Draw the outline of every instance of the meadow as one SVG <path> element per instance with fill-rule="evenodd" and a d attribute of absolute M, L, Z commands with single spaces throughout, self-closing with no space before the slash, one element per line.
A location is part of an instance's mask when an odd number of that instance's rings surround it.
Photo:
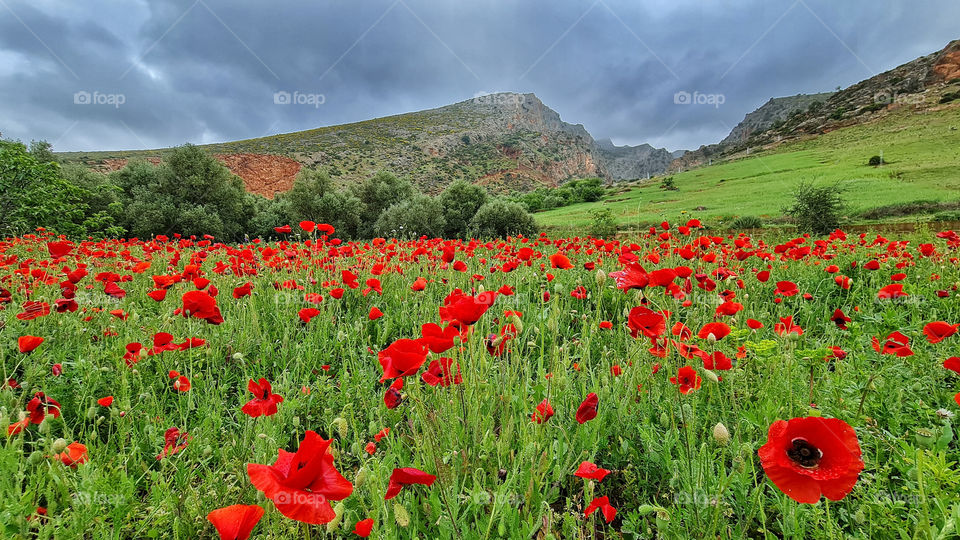
<path fill-rule="evenodd" d="M 922 229 L 905 239 L 838 232 L 824 238 L 716 233 L 684 219 L 616 240 L 542 235 L 494 240 L 339 241 L 331 227 L 307 222 L 277 228 L 276 239 L 237 245 L 206 237 L 68 241 L 44 232 L 0 241 L 0 361 L 6 383 L 0 393 L 0 426 L 7 427 L 0 451 L 0 519 L 3 538 L 565 538 L 945 538 L 954 536 L 960 516 L 960 474 L 952 421 L 960 405 L 958 234 Z M 815 151 L 763 159 L 777 171 L 795 160 L 823 160 Z"/>
<path fill-rule="evenodd" d="M 766 148 L 755 148 L 751 154 L 742 153 L 729 160 L 672 175 L 676 190 L 661 189 L 662 176 L 643 182 L 638 186 L 618 188 L 599 202 L 577 204 L 535 214 L 538 224 L 559 234 L 575 233 L 590 225 L 592 209 L 609 208 L 622 228 L 643 230 L 648 224 L 684 219 L 690 209 L 699 208 L 696 216 L 713 226 L 729 226 L 737 217 L 757 217 L 770 224 L 782 216 L 782 209 L 790 204 L 792 194 L 798 181 L 839 186 L 846 190 L 850 224 L 885 223 L 903 221 L 957 220 L 960 215 L 957 204 L 960 200 L 960 152 L 960 105 L 945 105 L 919 112 L 905 106 L 865 123 L 837 130 L 812 138 L 789 141 Z M 872 156 L 882 156 L 885 164 L 871 167 L 868 163 Z M 903 212 L 904 205 L 918 201 L 923 202 L 917 210 Z M 943 207 L 935 203 L 955 203 Z"/>

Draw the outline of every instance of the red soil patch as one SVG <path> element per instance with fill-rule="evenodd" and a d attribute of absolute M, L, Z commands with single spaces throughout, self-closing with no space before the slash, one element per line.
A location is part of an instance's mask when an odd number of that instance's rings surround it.
<path fill-rule="evenodd" d="M 295 178 L 301 167 L 301 163 L 289 158 L 275 155 L 253 154 L 221 154 L 214 157 L 223 164 L 234 174 L 241 178 L 247 191 L 272 199 L 277 192 L 285 192 L 292 189 Z M 121 158 L 106 158 L 99 164 L 92 165 L 93 169 L 102 172 L 109 172 L 121 169 L 127 165 L 129 159 Z M 162 158 L 153 156 L 145 158 L 148 162 L 157 165 L 161 163 Z"/>
<path fill-rule="evenodd" d="M 285 192 L 292 189 L 295 177 L 300 170 L 301 164 L 294 160 L 283 156 L 256 154 L 224 154 L 214 156 L 235 174 L 243 179 L 246 190 L 252 193 L 258 194 L 268 198 L 273 198 L 276 192 Z"/>

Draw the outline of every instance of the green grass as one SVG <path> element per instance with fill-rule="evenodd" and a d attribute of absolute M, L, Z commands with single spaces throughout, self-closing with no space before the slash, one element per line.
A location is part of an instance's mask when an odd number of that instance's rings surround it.
<path fill-rule="evenodd" d="M 866 124 L 838 130 L 811 139 L 786 143 L 758 154 L 673 175 L 678 191 L 661 190 L 657 178 L 640 187 L 624 188 L 596 203 L 578 204 L 536 214 L 538 224 L 553 230 L 583 230 L 591 221 L 590 210 L 602 205 L 613 210 L 621 227 L 634 228 L 666 220 L 671 222 L 696 216 L 711 226 L 721 226 L 740 216 L 757 216 L 766 220 L 779 218 L 797 183 L 804 180 L 816 183 L 837 183 L 847 189 L 851 223 L 895 221 L 904 217 L 868 220 L 857 216 L 862 212 L 887 205 L 921 200 L 934 201 L 960 201 L 960 107 L 950 106 L 939 111 L 918 113 L 903 109 Z M 868 158 L 882 153 L 887 165 L 876 167 L 867 166 Z"/>
<path fill-rule="evenodd" d="M 716 344 L 693 337 L 689 342 L 733 356 L 741 346 L 747 355 L 730 370 L 711 374 L 673 349 L 664 359 L 649 354 L 650 341 L 629 337 L 626 312 L 642 302 L 638 291 L 623 292 L 582 265 L 589 261 L 607 273 L 620 269 L 620 248 L 596 251 L 593 241 L 567 239 L 562 244 L 574 268 L 553 270 L 546 258 L 558 250 L 552 243 L 454 243 L 465 273 L 440 262 L 440 241 L 351 245 L 352 253 L 327 259 L 329 246 L 313 249 L 297 242 L 236 246 L 87 242 L 79 255 L 49 265 L 44 243 L 28 238 L 0 245 L 11 300 L 0 313 L 1 374 L 21 384 L 0 388 L 0 429 L 15 420 L 37 390 L 60 402 L 62 414 L 0 441 L 0 535 L 4 538 L 212 538 L 216 533 L 205 515 L 230 504 L 261 505 L 266 511 L 252 538 L 348 538 L 358 519 L 375 519 L 374 538 L 486 539 L 491 538 L 951 538 L 960 514 L 958 444 L 940 408 L 955 414 L 960 380 L 940 363 L 957 352 L 958 335 L 938 344 L 927 343 L 920 329 L 930 321 L 960 322 L 960 302 L 934 294 L 960 280 L 955 250 L 926 230 L 897 248 L 833 241 L 822 254 L 770 260 L 773 276 L 765 284 L 753 276 L 775 244 L 789 239 L 768 231 L 759 247 L 712 246 L 716 261 L 682 259 L 658 237 L 634 236 L 638 254 L 661 253 L 660 264 L 643 263 L 648 270 L 684 265 L 711 276 L 721 266 L 744 279 L 742 290 L 730 278 L 711 293 L 692 286 L 688 305 L 658 289 L 646 289 L 647 305 L 672 312 L 666 328 L 682 321 L 695 331 L 714 319 L 721 289 L 734 289 L 745 310 L 725 319 L 734 331 Z M 773 421 L 810 415 L 842 419 L 856 429 L 866 469 L 843 501 L 805 505 L 789 499 L 766 478 L 756 455 Z M 401 406 L 387 410 L 377 353 L 398 338 L 418 338 L 423 323 L 440 322 L 438 309 L 453 288 L 497 290 L 506 284 L 515 288 L 514 296 L 500 296 L 471 330 L 467 341 L 444 353 L 462 367 L 463 383 L 449 388 L 426 386 L 416 374 L 407 378 Z M 337 469 L 354 484 L 354 493 L 336 506 L 342 517 L 334 526 L 306 526 L 283 516 L 248 479 L 247 463 L 272 464 L 279 448 L 295 452 L 307 429 L 334 440 Z M 147 297 L 154 274 L 178 274 L 194 261 L 216 289 L 224 323 L 215 325 L 173 314 L 193 282 L 176 283 L 161 303 Z M 90 274 L 79 282 L 76 298 L 82 310 L 22 320 L 16 316 L 27 299 L 52 303 L 61 296 L 60 270 L 89 262 Z M 131 341 L 149 346 L 155 332 L 206 339 L 207 346 L 146 356 L 129 368 L 121 357 Z M 275 416 L 248 418 L 239 409 L 251 398 L 246 381 L 266 377 L 284 400 Z M 439 477 L 432 487 L 408 487 L 392 502 L 383 498 L 394 467 L 416 467 Z M 328 294 L 348 268 L 367 281 L 374 263 L 383 261 L 382 295 L 349 288 L 339 301 Z M 501 357 L 488 353 L 485 337 L 502 329 L 506 310 L 521 311 L 523 323 Z M 915 355 L 902 358 L 874 353 L 869 341 L 897 330 L 909 335 Z M 905 253 L 913 256 L 902 284 L 911 296 L 900 302 L 876 300 Z M 60 440 L 86 444 L 90 461 L 71 469 L 53 458 Z M 668 379 L 683 365 L 692 365 L 703 378 L 702 388 L 682 396 Z M 177 454 L 157 461 L 170 426 L 190 433 L 189 445 Z M 619 513 L 611 524 L 582 512 L 594 497 L 608 496 Z M 491 273 L 487 268 L 515 260 L 513 253 L 523 245 L 534 247 L 533 265 Z M 573 415 L 589 391 L 599 395 L 599 416 L 583 425 Z M 600 483 L 578 479 L 572 474 L 585 459 L 613 472 Z M 114 300 L 93 279 L 101 272 L 116 272 L 127 295 Z M 220 261 L 228 266 L 240 257 L 259 267 L 258 275 L 242 277 L 215 271 Z M 305 325 L 297 317 L 306 293 L 322 293 L 319 315 Z M 805 330 L 798 339 L 780 338 L 772 326 L 788 314 Z M 854 282 L 849 291 L 836 287 L 824 265 L 837 264 Z M 557 414 L 544 424 L 530 422 L 534 407 L 547 398 Z M 774 301 L 777 280 L 793 280 L 803 294 Z M 17 336 L 43 336 L 46 341 L 28 355 L 17 351 Z M 167 371 L 175 369 L 193 382 L 189 392 L 175 391 Z M 836 307 L 854 318 L 846 332 L 829 320 Z M 384 426 L 392 429 L 372 456 L 363 449 Z M 254 296 L 234 300 L 230 291 L 250 280 Z M 823 361 L 829 345 L 850 352 L 845 360 Z M 711 435 L 720 421 L 733 437 L 724 446 Z M 935 258 L 918 257 L 918 242 L 935 243 Z M 274 285 L 294 278 L 305 290 L 277 289 Z M 418 275 L 430 281 L 421 293 L 410 290 Z M 862 262 L 880 258 L 879 271 L 864 270 Z M 747 317 L 767 325 L 755 332 L 746 328 Z M 367 320 L 372 305 L 384 311 L 382 319 Z M 678 235 L 670 244 L 681 247 L 695 239 Z M 108 409 L 95 401 L 108 394 L 116 398 Z M 581 300 L 569 294 L 580 285 L 588 295 Z M 130 316 L 123 321 L 107 312 L 117 308 Z M 612 330 L 598 330 L 600 321 L 613 321 Z"/>

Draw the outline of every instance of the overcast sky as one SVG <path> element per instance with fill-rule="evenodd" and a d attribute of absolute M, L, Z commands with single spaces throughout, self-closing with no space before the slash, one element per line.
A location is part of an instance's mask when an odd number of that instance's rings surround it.
<path fill-rule="evenodd" d="M 301 130 L 441 106 L 493 91 L 533 92 L 567 122 L 582 123 L 595 138 L 612 138 L 616 144 L 651 144 L 673 150 L 717 142 L 745 115 L 771 97 L 834 90 L 937 50 L 960 35 L 960 3 L 955 0 L 371 0 L 83 0 L 0 0 L 0 132 L 5 138 L 46 139 L 59 151 L 157 148 L 180 144 L 227 141 Z M 675 104 L 677 92 L 687 92 L 713 104 Z M 276 92 L 289 92 L 292 103 L 275 103 Z"/>

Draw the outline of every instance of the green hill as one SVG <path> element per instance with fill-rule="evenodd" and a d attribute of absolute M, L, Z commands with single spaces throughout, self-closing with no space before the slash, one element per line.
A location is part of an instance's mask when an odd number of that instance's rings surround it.
<path fill-rule="evenodd" d="M 960 194 L 960 104 L 955 102 L 921 110 L 901 107 L 868 122 L 810 138 L 783 143 L 738 159 L 672 175 L 676 191 L 661 188 L 665 175 L 639 184 L 614 186 L 601 201 L 568 206 L 536 214 L 538 224 L 552 230 L 581 230 L 591 222 L 591 210 L 609 207 L 621 228 L 636 228 L 666 220 L 699 218 L 709 225 L 721 227 L 742 216 L 756 216 L 768 223 L 782 222 L 782 208 L 788 204 L 797 182 L 838 183 L 847 189 L 850 223 L 868 223 L 926 219 L 960 219 Z M 876 167 L 868 165 L 870 157 L 882 154 L 886 164 Z"/>

